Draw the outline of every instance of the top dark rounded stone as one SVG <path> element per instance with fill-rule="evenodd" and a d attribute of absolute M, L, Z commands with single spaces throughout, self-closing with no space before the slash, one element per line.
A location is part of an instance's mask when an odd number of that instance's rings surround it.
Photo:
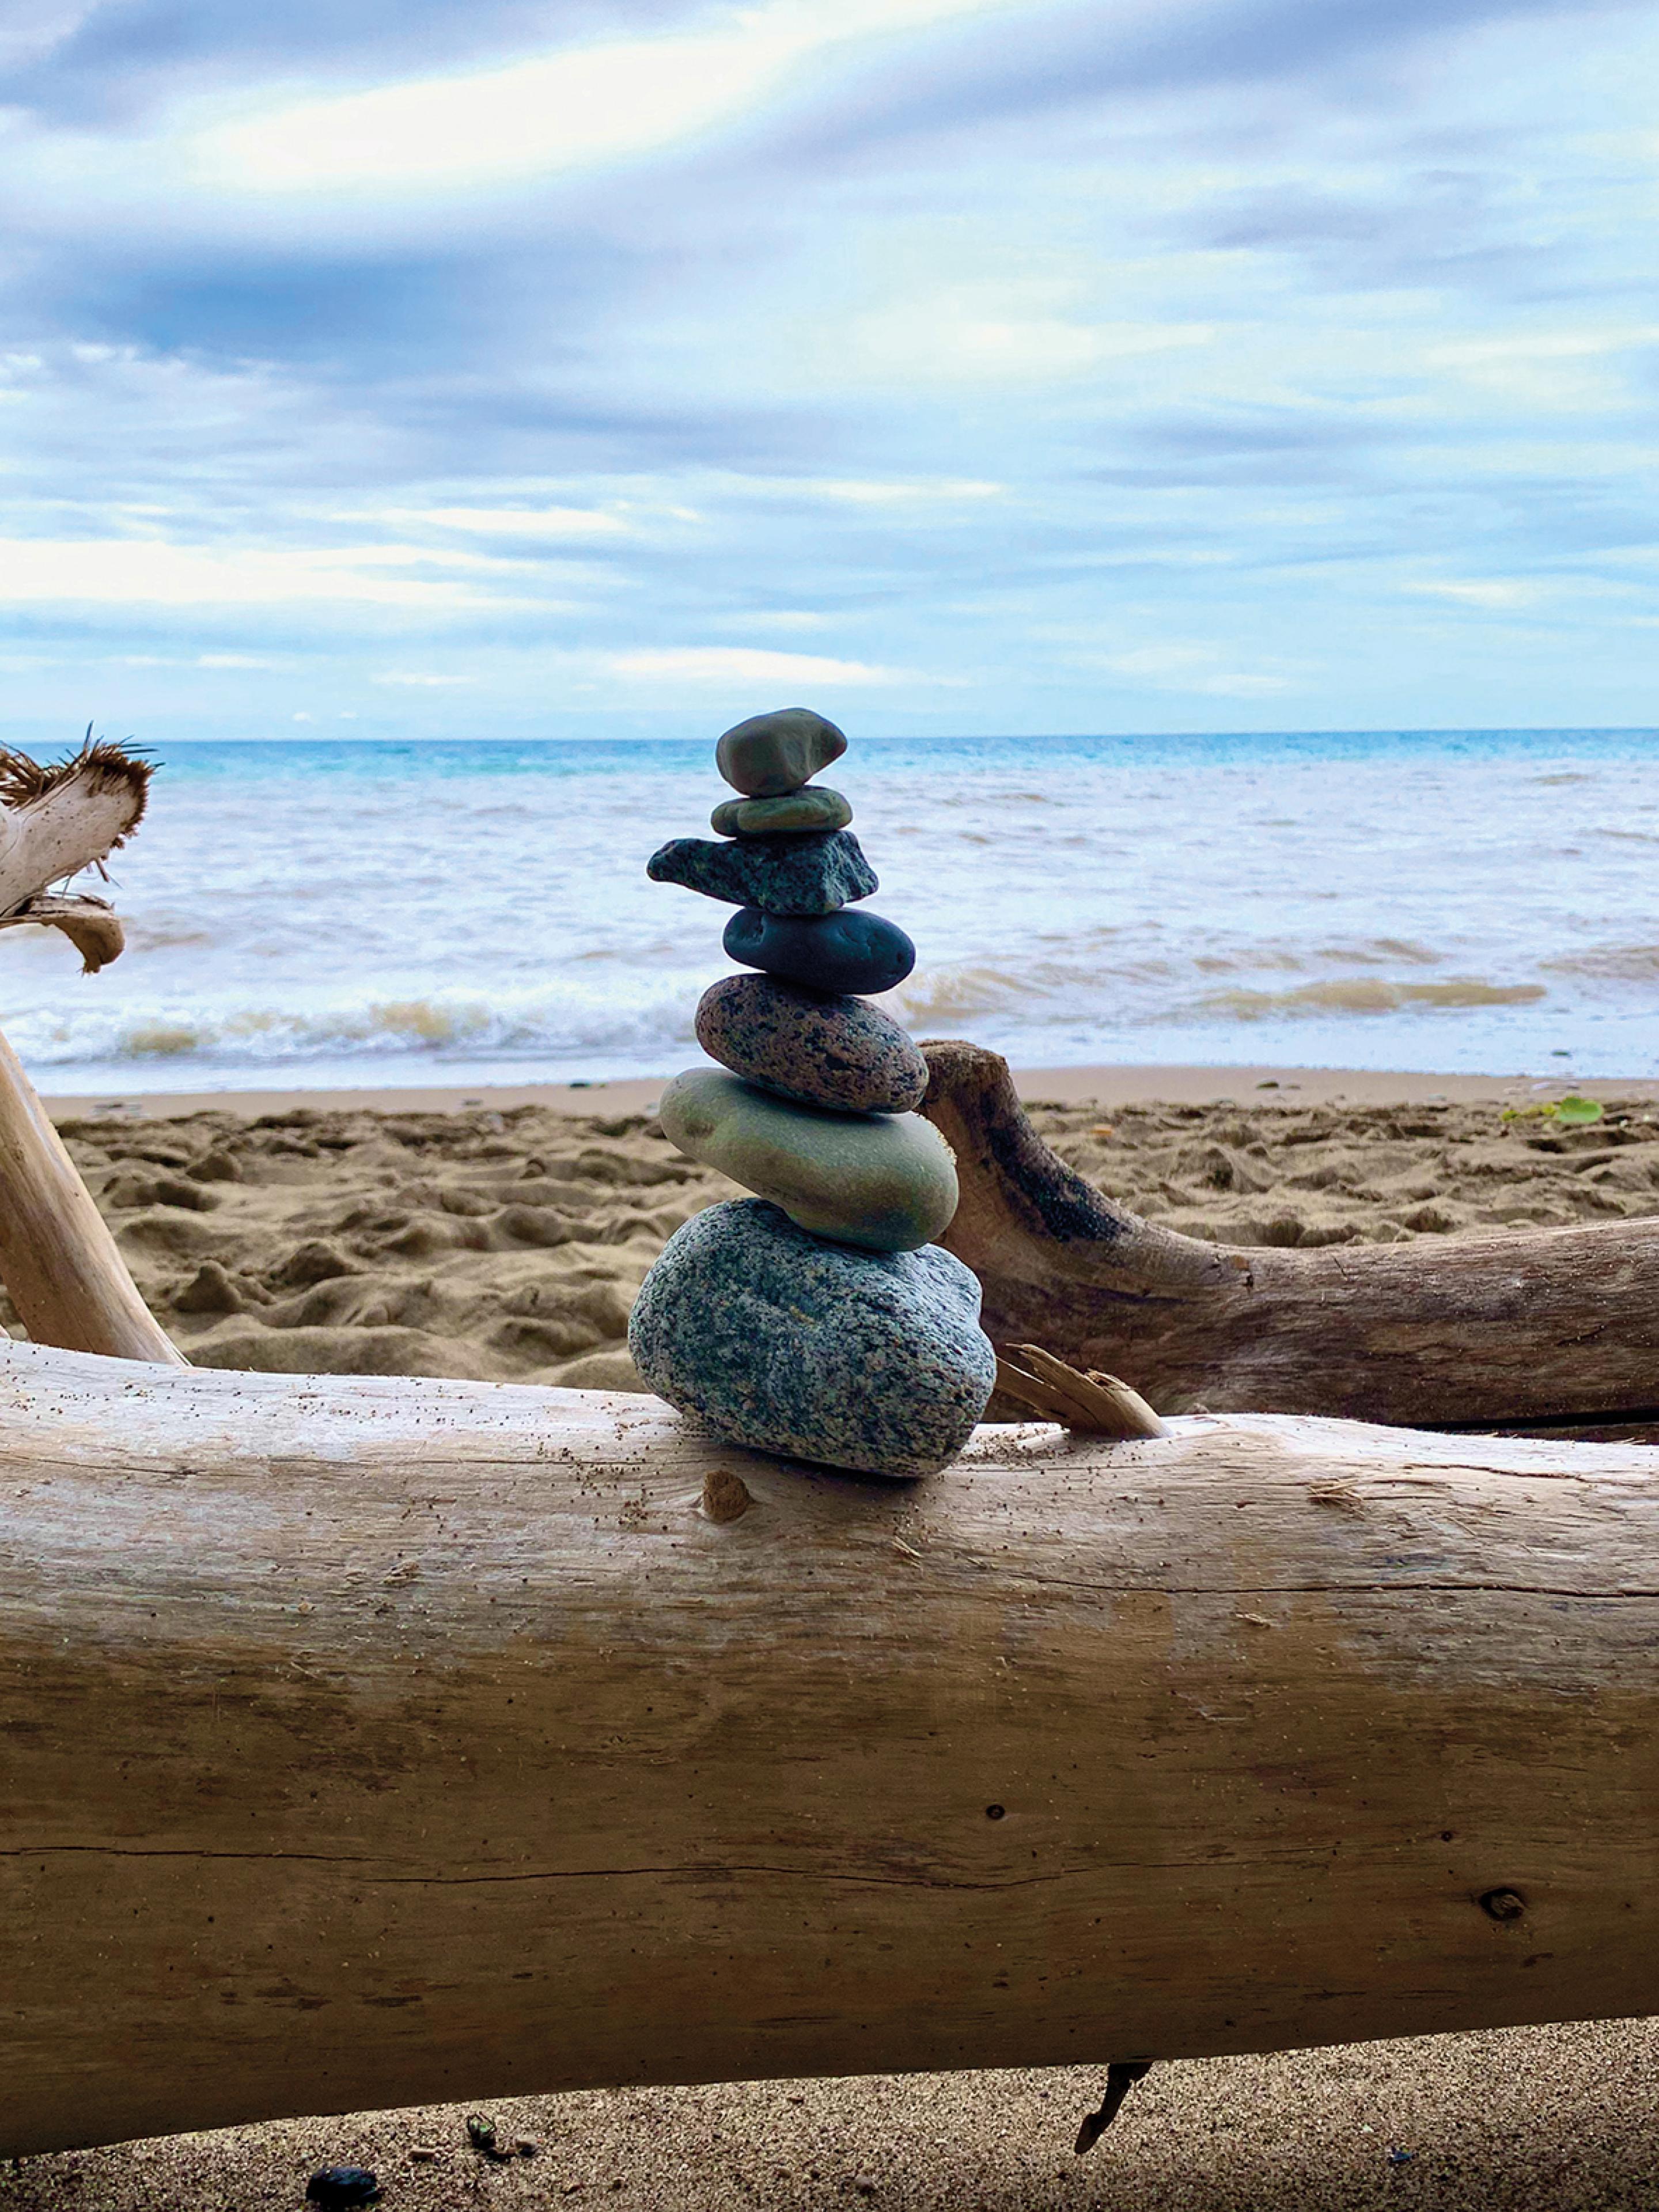
<path fill-rule="evenodd" d="M 792 793 L 846 751 L 847 738 L 838 727 L 808 708 L 792 708 L 752 717 L 728 730 L 717 741 L 716 758 L 718 772 L 729 785 L 748 798 L 769 798 Z"/>

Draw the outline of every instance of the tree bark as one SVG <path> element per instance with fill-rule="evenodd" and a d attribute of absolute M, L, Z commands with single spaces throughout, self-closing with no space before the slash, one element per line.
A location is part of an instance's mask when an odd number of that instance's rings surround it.
<path fill-rule="evenodd" d="M 1309 1251 L 1217 1246 L 1157 1227 L 1114 1203 L 1055 1158 L 1023 1115 L 1005 1061 L 982 1048 L 954 1042 L 925 1046 L 932 1079 L 923 1109 L 955 1152 L 961 1203 L 942 1241 L 981 1278 L 985 1328 L 1000 1349 L 1028 1339 L 1081 1369 L 1105 1368 L 1139 1390 L 1160 1412 L 1258 1410 L 1334 1414 L 1412 1425 L 1638 1425 L 1659 1420 L 1659 1218 L 1382 1247 L 1327 1247 Z"/>
<path fill-rule="evenodd" d="M 927 1483 L 864 1482 L 733 1450 L 647 1399 L 433 1381 L 179 1372 L 0 1343 L 0 2151 L 13 2154 L 277 2116 L 605 2084 L 1155 2058 L 1659 2009 L 1659 1458 L 1638 1448 L 1460 1440 L 1266 1416 L 1179 1419 L 1162 1438 L 1107 1443 L 1043 1426 L 982 1430 L 960 1463 Z"/>

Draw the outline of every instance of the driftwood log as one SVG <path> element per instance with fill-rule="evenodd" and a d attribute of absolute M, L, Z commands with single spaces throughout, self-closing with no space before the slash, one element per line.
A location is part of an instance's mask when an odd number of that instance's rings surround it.
<path fill-rule="evenodd" d="M 1641 1448 L 1445 1438 L 1278 1417 L 1185 1418 L 1159 1438 L 1108 1443 L 1042 1426 L 981 1430 L 961 1463 L 925 1484 L 861 1482 L 735 1453 L 643 1398 L 454 1382 L 174 1370 L 0 1342 L 0 2151 L 14 2154 L 275 2116 L 589 2085 L 1155 2058 L 1659 2009 L 1659 1458 Z"/>
<path fill-rule="evenodd" d="M 1162 1413 L 1194 1408 L 1324 1413 L 1420 1426 L 1634 1425 L 1659 1423 L 1659 1218 L 1375 1247 L 1333 1246 L 1310 1250 L 1216 1246 L 1146 1222 L 1088 1183 L 1044 1145 L 1022 1109 L 1005 1061 L 979 1047 L 952 1042 L 925 1046 L 932 1079 L 924 1109 L 956 1152 L 961 1204 L 942 1242 L 975 1270 L 985 1289 L 984 1326 L 1000 1350 L 1028 1339 L 1078 1367 L 1119 1374 Z"/>

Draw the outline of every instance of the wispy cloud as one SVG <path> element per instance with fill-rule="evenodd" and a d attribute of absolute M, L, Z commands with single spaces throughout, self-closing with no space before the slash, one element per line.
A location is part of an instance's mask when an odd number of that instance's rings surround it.
<path fill-rule="evenodd" d="M 1272 697 L 1296 689 L 1293 679 L 1285 674 L 1227 665 L 1227 657 L 1213 647 L 1168 644 L 1100 656 L 1098 665 L 1156 690 L 1205 697 L 1247 699 Z"/>
<path fill-rule="evenodd" d="M 400 546 L 320 550 L 212 549 L 151 540 L 66 540 L 0 538 L 0 605 L 109 605 L 266 607 L 300 603 L 334 604 L 355 601 L 375 605 L 425 610 L 481 606 L 491 603 L 472 579 L 476 568 L 499 570 L 500 564 L 467 560 L 466 577 L 414 576 L 396 572 L 442 565 L 424 548 Z"/>
<path fill-rule="evenodd" d="M 848 660 L 754 647 L 705 646 L 652 648 L 611 654 L 605 664 L 613 675 L 666 684 L 726 687 L 735 684 L 890 687 L 909 681 L 904 672 Z"/>
<path fill-rule="evenodd" d="M 1518 609 L 1534 604 L 1543 595 L 1540 585 L 1525 580 L 1464 580 L 1416 581 L 1406 587 L 1418 594 L 1442 598 L 1461 605 L 1494 610 Z"/>

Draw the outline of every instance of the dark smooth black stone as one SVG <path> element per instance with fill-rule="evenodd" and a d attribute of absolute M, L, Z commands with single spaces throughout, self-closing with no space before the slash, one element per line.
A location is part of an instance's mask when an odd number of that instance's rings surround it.
<path fill-rule="evenodd" d="M 674 838 L 652 854 L 646 869 L 653 881 L 674 883 L 734 906 L 755 906 L 774 915 L 822 916 L 870 895 L 879 885 L 854 836 L 848 830 L 815 835 L 778 835 L 743 839 L 732 842 L 692 838 Z"/>
<path fill-rule="evenodd" d="M 376 2175 L 369 2170 L 346 2166 L 323 2168 L 312 2175 L 306 2191 L 308 2202 L 324 2208 L 346 2208 L 369 2205 L 378 2201 L 381 2193 Z"/>
<path fill-rule="evenodd" d="M 879 916 L 864 911 L 843 911 L 817 918 L 768 915 L 753 907 L 744 907 L 729 920 L 722 939 L 726 954 L 737 962 L 828 993 L 867 994 L 887 990 L 904 980 L 915 966 L 916 947 L 904 931 Z"/>

